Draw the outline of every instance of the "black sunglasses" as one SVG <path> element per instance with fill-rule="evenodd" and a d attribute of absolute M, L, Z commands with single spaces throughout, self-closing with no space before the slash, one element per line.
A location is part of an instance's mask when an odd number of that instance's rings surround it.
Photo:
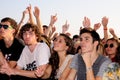
<path fill-rule="evenodd" d="M 111 43 L 110 45 L 106 44 L 105 43 L 104 48 L 109 48 L 107 47 L 113 48 L 115 46 Z"/>
<path fill-rule="evenodd" d="M 0 28 L 4 27 L 2 28 L 7 29 L 8 29 L 9 26 L 8 25 L 4 25 L 0 24 Z"/>

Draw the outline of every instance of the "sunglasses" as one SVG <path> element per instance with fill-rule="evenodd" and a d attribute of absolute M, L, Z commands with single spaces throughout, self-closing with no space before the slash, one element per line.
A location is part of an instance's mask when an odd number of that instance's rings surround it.
<path fill-rule="evenodd" d="M 106 44 L 105 43 L 104 48 L 109 48 L 107 47 L 112 48 L 115 46 L 111 43 L 110 45 Z"/>
<path fill-rule="evenodd" d="M 4 27 L 2 28 L 6 29 L 11 28 L 12 30 L 12 27 L 7 25 L 4 25 L 0 24 L 0 28 Z"/>

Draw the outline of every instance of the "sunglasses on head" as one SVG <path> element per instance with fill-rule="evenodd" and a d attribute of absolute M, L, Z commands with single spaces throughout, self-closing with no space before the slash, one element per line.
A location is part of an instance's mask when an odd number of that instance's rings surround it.
<path fill-rule="evenodd" d="M 106 44 L 104 46 L 105 48 L 109 48 L 107 47 L 112 48 L 115 46 L 111 43 L 110 45 Z"/>
<path fill-rule="evenodd" d="M 12 28 L 11 26 L 5 25 L 0 24 L 0 28 L 4 27 L 3 28 L 5 29 Z"/>

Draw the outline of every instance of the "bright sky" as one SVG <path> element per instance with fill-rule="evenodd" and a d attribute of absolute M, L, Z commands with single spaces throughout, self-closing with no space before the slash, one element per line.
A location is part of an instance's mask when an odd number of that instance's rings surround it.
<path fill-rule="evenodd" d="M 79 32 L 79 27 L 82 26 L 82 22 L 85 15 L 86 16 L 91 19 L 91 26 L 93 26 L 95 22 L 96 23 L 101 22 L 101 20 L 103 16 L 107 16 L 109 19 L 108 27 L 110 28 L 114 28 L 116 34 L 120 37 L 120 18 L 120 0 L 58 0 L 60 1 L 56 0 L 0 0 L 1 3 L 0 8 L 0 19 L 4 18 L 5 17 L 10 17 L 14 18 L 17 22 L 19 22 L 22 16 L 22 13 L 29 4 L 29 3 L 33 6 L 31 7 L 38 6 L 40 9 L 41 13 L 41 17 L 42 23 L 48 25 L 50 20 L 50 16 L 53 15 L 55 15 L 57 12 L 58 21 L 57 19 L 56 25 L 55 23 L 58 32 L 61 32 L 61 28 L 62 26 L 65 22 L 67 20 L 70 25 L 69 31 L 72 35 L 80 33 Z M 101 39 L 103 36 L 103 28 L 101 25 L 101 27 L 98 31 L 99 35 L 100 33 Z"/>

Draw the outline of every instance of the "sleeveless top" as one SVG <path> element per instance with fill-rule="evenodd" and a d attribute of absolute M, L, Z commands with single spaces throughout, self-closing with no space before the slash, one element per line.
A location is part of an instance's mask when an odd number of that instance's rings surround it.
<path fill-rule="evenodd" d="M 50 76 L 49 78 L 45 79 L 39 79 L 41 80 L 58 80 L 60 77 L 62 73 L 65 69 L 70 59 L 73 58 L 74 55 L 67 55 L 62 65 L 60 66 L 58 71 L 57 72 L 57 76 L 56 74 L 55 79 L 53 79 L 51 75 Z"/>
<path fill-rule="evenodd" d="M 78 60 L 78 65 L 79 67 L 78 66 L 77 76 L 77 80 L 86 80 L 86 68 L 85 64 L 81 55 L 77 56 L 79 57 Z M 107 60 L 107 58 L 101 55 L 99 55 L 92 67 L 94 75 L 95 77 L 99 71 L 99 69 L 102 63 L 106 60 Z"/>
<path fill-rule="evenodd" d="M 73 58 L 74 55 L 67 55 L 64 61 L 57 71 L 57 73 L 56 78 L 59 79 L 62 73 L 65 69 L 68 64 L 68 62 L 69 62 L 71 58 Z"/>

